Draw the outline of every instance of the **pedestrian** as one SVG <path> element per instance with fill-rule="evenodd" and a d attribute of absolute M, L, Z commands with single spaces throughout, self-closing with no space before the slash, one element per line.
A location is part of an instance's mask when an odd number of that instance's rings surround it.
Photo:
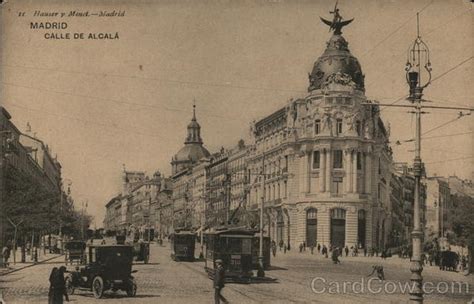
<path fill-rule="evenodd" d="M 2 250 L 3 260 L 4 258 L 3 264 L 4 262 L 4 267 L 8 268 L 9 266 L 9 262 L 8 262 L 10 255 L 11 251 L 8 245 L 5 245 Z"/>
<path fill-rule="evenodd" d="M 328 248 L 325 246 L 327 245 L 323 245 L 322 250 L 322 254 L 326 257 L 324 258 L 328 258 Z"/>
<path fill-rule="evenodd" d="M 283 240 L 280 240 L 279 245 L 280 251 L 282 251 L 284 243 L 283 244 Z"/>
<path fill-rule="evenodd" d="M 332 260 L 334 264 L 339 264 L 341 263 L 338 257 L 339 257 L 339 251 L 337 247 L 333 249 L 332 254 Z"/>
<path fill-rule="evenodd" d="M 303 245 L 303 251 L 306 251 L 306 243 L 304 240 Z"/>
<path fill-rule="evenodd" d="M 367 249 L 365 246 L 363 249 L 364 257 L 368 256 L 367 255 Z"/>
<path fill-rule="evenodd" d="M 373 269 L 371 273 L 371 274 L 368 275 L 368 277 L 372 275 L 375 271 L 377 273 L 377 277 L 382 281 L 385 280 L 384 273 L 384 269 L 382 265 L 373 265 L 372 267 Z"/>
<path fill-rule="evenodd" d="M 313 245 L 315 244 L 311 244 L 310 248 L 311 252 L 312 256 L 313 255 L 315 246 Z"/>
<path fill-rule="evenodd" d="M 56 304 L 54 296 L 55 294 L 54 289 L 55 283 L 57 279 L 56 279 L 58 275 L 58 268 L 54 266 L 50 274 L 49 279 L 50 285 L 48 295 L 48 304 Z"/>
<path fill-rule="evenodd" d="M 299 252 L 302 253 L 303 249 L 303 245 L 304 244 L 300 243 L 299 248 Z"/>
<path fill-rule="evenodd" d="M 346 257 L 348 257 L 349 251 L 349 249 L 346 245 L 345 248 L 344 247 Z"/>
<path fill-rule="evenodd" d="M 321 251 L 321 246 L 318 242 L 317 247 L 318 253 L 322 252 Z"/>
<path fill-rule="evenodd" d="M 63 297 L 65 297 L 67 302 L 69 300 L 68 296 L 66 292 L 65 279 L 64 274 L 66 270 L 66 266 L 61 266 L 57 271 L 56 275 L 53 279 L 53 303 L 56 304 L 62 304 L 63 302 Z"/>
<path fill-rule="evenodd" d="M 284 254 L 286 254 L 287 248 L 286 243 L 283 248 L 284 250 Z"/>
<path fill-rule="evenodd" d="M 276 244 L 272 244 L 272 249 L 273 257 L 277 256 L 276 255 L 276 253 L 277 249 Z"/>
<path fill-rule="evenodd" d="M 224 288 L 225 284 L 224 279 L 225 281 L 225 270 L 222 264 L 222 260 L 218 259 L 217 259 L 215 263 L 216 267 L 215 266 L 214 279 L 214 284 L 215 294 L 214 296 L 215 304 L 220 304 L 221 299 L 223 303 L 228 303 L 228 302 L 221 294 L 221 290 Z"/>

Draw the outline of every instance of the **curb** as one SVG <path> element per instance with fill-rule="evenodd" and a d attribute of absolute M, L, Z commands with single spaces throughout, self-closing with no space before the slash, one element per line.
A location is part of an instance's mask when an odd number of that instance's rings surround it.
<path fill-rule="evenodd" d="M 3 273 L 0 273 L 0 277 L 3 276 L 19 271 L 24 269 L 38 265 L 43 263 L 54 259 L 60 257 L 64 255 L 62 254 L 60 254 L 60 255 L 48 258 L 39 262 L 34 263 L 25 265 L 25 266 L 10 270 Z"/>

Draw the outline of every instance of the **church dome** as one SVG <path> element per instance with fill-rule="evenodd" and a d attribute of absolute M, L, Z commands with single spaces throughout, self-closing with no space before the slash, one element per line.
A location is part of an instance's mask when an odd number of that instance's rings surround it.
<path fill-rule="evenodd" d="M 175 162 L 194 162 L 192 163 L 199 161 L 200 159 L 209 157 L 210 155 L 209 151 L 201 145 L 191 144 L 187 144 L 179 150 L 176 154 L 174 158 Z"/>
<path fill-rule="evenodd" d="M 327 47 L 323 54 L 318 58 L 314 64 L 313 69 L 309 77 L 310 84 L 308 91 L 323 89 L 328 82 L 334 81 L 344 84 L 353 86 L 357 90 L 365 91 L 364 84 L 364 75 L 357 59 L 350 52 L 348 48 L 348 44 L 344 37 L 335 33 L 327 43 Z"/>
<path fill-rule="evenodd" d="M 195 106 L 193 106 L 193 116 L 191 121 L 187 127 L 187 135 L 185 140 L 185 144 L 174 156 L 171 161 L 173 174 L 191 166 L 196 163 L 203 158 L 209 157 L 210 155 L 209 151 L 203 146 L 203 142 L 201 137 L 200 132 L 201 127 L 197 121 L 195 111 Z"/>

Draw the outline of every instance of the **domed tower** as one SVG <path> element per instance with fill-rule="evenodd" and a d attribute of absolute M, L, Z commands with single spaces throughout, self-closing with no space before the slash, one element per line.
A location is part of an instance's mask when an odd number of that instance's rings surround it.
<path fill-rule="evenodd" d="M 336 8 L 333 22 L 321 18 L 322 21 L 329 26 L 334 31 L 332 36 L 327 43 L 326 51 L 315 61 L 311 74 L 309 74 L 309 80 L 310 84 L 308 88 L 308 92 L 324 89 L 327 84 L 333 81 L 348 85 L 352 85 L 354 88 L 363 92 L 365 91 L 364 84 L 364 75 L 357 59 L 350 52 L 348 48 L 348 43 L 342 35 L 342 27 L 349 24 L 353 19 L 341 22 L 342 18 L 339 13 Z"/>
<path fill-rule="evenodd" d="M 195 105 L 193 105 L 193 116 L 191 121 L 187 127 L 187 135 L 185 141 L 185 146 L 178 151 L 173 157 L 171 162 L 172 168 L 172 174 L 175 174 L 185 169 L 190 167 L 199 161 L 200 159 L 205 158 L 210 156 L 209 151 L 203 147 L 203 142 L 200 133 L 201 127 L 197 121 L 196 116 Z"/>

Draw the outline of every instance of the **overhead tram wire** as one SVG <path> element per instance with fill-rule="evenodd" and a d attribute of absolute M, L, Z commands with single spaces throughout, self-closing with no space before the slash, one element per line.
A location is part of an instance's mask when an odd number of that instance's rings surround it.
<path fill-rule="evenodd" d="M 373 47 L 360 56 L 362 57 L 361 58 L 365 57 L 367 55 L 377 48 L 379 46 L 389 39 L 391 37 L 412 20 L 413 16 L 411 17 L 410 17 L 405 21 L 398 27 L 379 42 Z M 426 9 L 432 4 L 433 4 L 434 0 L 432 0 L 427 4 L 419 11 L 417 12 L 419 13 L 423 12 Z"/>
<path fill-rule="evenodd" d="M 471 157 L 465 157 L 450 159 L 443 160 L 439 161 L 427 162 L 424 164 L 428 164 L 441 163 L 455 161 L 461 160 L 470 159 L 474 158 L 474 156 L 469 156 Z"/>
<path fill-rule="evenodd" d="M 7 101 L 8 105 L 10 106 L 18 108 L 27 110 L 27 111 L 44 113 L 44 114 L 56 117 L 73 120 L 76 121 L 83 123 L 86 125 L 88 124 L 92 124 L 111 129 L 115 130 L 119 130 L 128 133 L 137 134 L 137 135 L 150 137 L 157 138 L 163 138 L 160 136 L 141 132 L 119 127 L 115 125 L 101 123 L 99 122 L 81 119 L 73 116 L 65 115 L 61 114 L 53 113 L 43 110 L 30 108 L 28 107 L 19 105 L 15 103 L 11 103 Z"/>
<path fill-rule="evenodd" d="M 432 83 L 437 80 L 461 66 L 465 63 L 474 58 L 474 56 L 472 56 L 468 58 L 455 65 L 455 66 L 451 68 L 437 76 L 432 79 L 431 82 Z"/>
<path fill-rule="evenodd" d="M 154 80 L 154 81 L 171 83 L 189 85 L 205 86 L 216 87 L 239 89 L 256 90 L 263 91 L 275 91 L 291 93 L 307 93 L 306 91 L 293 89 L 286 89 L 266 87 L 258 87 L 239 85 L 233 85 L 229 83 L 215 83 L 209 82 L 189 81 L 173 79 L 168 79 L 151 77 L 147 77 L 135 75 L 131 75 L 111 74 L 107 73 L 87 72 L 68 70 L 63 70 L 50 68 L 38 67 L 31 67 L 15 65 L 8 65 L 2 64 L 1 66 L 13 68 L 18 68 L 49 71 L 61 73 L 72 74 L 80 74 L 92 76 L 110 77 L 119 78 L 125 78 L 145 80 Z"/>
<path fill-rule="evenodd" d="M 451 68 L 442 73 L 431 80 L 431 83 L 445 76 L 451 72 L 458 68 L 473 58 L 474 58 L 474 56 L 472 56 L 462 61 Z M 403 96 L 391 103 L 387 105 L 380 105 L 380 107 L 385 107 L 379 111 L 381 112 L 388 106 L 390 106 L 395 104 L 407 97 L 407 95 L 405 95 Z"/>
<path fill-rule="evenodd" d="M 148 104 L 141 103 L 131 102 L 120 100 L 107 98 L 103 97 L 99 97 L 81 94 L 77 94 L 68 92 L 52 90 L 47 88 L 41 88 L 11 83 L 0 81 L 1 84 L 9 86 L 24 88 L 46 92 L 71 96 L 90 99 L 95 100 L 101 100 L 110 102 L 118 104 L 123 104 L 127 105 L 144 107 L 157 109 L 160 110 L 165 110 L 175 112 L 183 112 L 187 113 L 190 111 L 183 109 L 179 109 L 171 108 L 164 106 L 159 106 Z M 217 115 L 211 113 L 203 112 L 202 116 L 216 117 L 228 120 L 238 120 L 233 117 L 228 117 Z"/>

